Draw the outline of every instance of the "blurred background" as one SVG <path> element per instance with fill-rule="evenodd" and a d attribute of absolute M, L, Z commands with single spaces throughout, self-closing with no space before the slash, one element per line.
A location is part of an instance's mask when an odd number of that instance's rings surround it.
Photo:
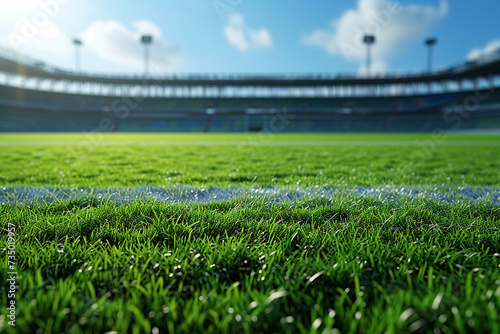
<path fill-rule="evenodd" d="M 167 1 L 22 0 L 14 2 L 3 2 L 0 7 L 0 132 L 46 131 L 233 132 L 431 132 L 441 128 L 447 131 L 497 131 L 500 127 L 500 42 L 499 3 L 490 1 L 441 0 L 405 1 L 373 0 L 323 1 L 205 0 Z"/>

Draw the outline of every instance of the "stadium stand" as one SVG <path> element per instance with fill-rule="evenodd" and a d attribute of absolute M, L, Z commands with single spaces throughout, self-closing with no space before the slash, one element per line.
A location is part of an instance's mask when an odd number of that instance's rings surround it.
<path fill-rule="evenodd" d="M 148 131 L 163 132 L 183 131 L 248 132 L 254 131 L 315 132 L 432 131 L 436 129 L 460 130 L 473 129 L 500 129 L 500 90 L 495 83 L 500 71 L 500 58 L 488 59 L 429 74 L 393 75 L 371 78 L 358 78 L 346 75 L 276 76 L 229 76 L 191 75 L 148 78 L 137 76 L 106 76 L 75 73 L 54 68 L 33 60 L 19 60 L 0 51 L 0 104 L 0 131 Z M 453 82 L 458 89 L 448 89 L 449 82 Z M 457 116 L 461 119 L 459 129 L 456 125 Z"/>

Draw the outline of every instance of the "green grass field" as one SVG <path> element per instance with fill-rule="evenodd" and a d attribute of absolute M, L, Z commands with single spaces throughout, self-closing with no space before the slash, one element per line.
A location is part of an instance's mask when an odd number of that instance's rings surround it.
<path fill-rule="evenodd" d="M 123 333 L 209 332 L 398 333 L 426 332 L 431 333 L 500 333 L 500 206 L 479 202 L 444 203 L 423 198 L 391 201 L 340 193 L 328 199 L 313 198 L 277 203 L 261 198 L 231 199 L 208 203 L 174 203 L 142 199 L 119 205 L 104 198 L 85 198 L 38 203 L 0 205 L 1 304 L 9 305 L 8 231 L 15 237 L 15 266 L 18 288 L 15 294 L 16 327 L 9 326 L 8 309 L 1 307 L 0 333 Z M 253 187 L 375 187 L 379 186 L 471 188 L 485 186 L 498 190 L 500 186 L 500 135 L 450 135 L 404 134 L 384 135 L 362 134 L 264 134 L 256 135 L 224 134 L 0 134 L 0 187 L 60 187 L 95 188 L 148 186 L 167 187 L 183 185 L 226 188 L 234 185 Z"/>
<path fill-rule="evenodd" d="M 277 134 L 259 135 L 207 134 L 203 135 L 183 134 L 171 135 L 149 134 L 78 135 L 56 134 L 49 135 L 27 134 L 0 135 L 0 185 L 54 186 L 92 187 L 185 184 L 209 186 L 248 185 L 264 186 L 271 185 L 362 185 L 414 185 L 445 184 L 454 186 L 467 185 L 499 185 L 500 155 L 500 135 L 483 135 L 477 136 L 449 135 L 445 138 L 435 138 L 431 135 L 375 135 Z"/>

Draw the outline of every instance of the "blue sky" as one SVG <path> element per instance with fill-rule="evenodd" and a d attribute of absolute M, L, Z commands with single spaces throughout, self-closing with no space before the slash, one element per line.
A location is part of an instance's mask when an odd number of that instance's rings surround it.
<path fill-rule="evenodd" d="M 365 48 L 357 42 L 364 32 L 374 32 L 378 41 L 373 47 L 372 72 L 393 72 L 420 71 L 425 69 L 427 51 L 423 44 L 425 37 L 438 37 L 434 60 L 435 68 L 442 68 L 463 62 L 468 57 L 476 57 L 500 47 L 500 1 L 488 0 L 422 0 L 418 1 L 360 0 L 168 0 L 17 0 L 0 3 L 0 45 L 62 68 L 75 69 L 75 58 L 72 37 L 82 38 L 82 70 L 91 72 L 138 73 L 143 70 L 143 50 L 138 40 L 141 33 L 151 33 L 155 39 L 151 48 L 151 67 L 158 73 L 274 73 L 337 72 L 358 73 L 364 71 Z"/>

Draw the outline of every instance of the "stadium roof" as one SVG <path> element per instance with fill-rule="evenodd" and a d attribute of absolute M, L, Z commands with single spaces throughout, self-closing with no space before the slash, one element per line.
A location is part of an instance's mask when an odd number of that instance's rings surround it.
<path fill-rule="evenodd" d="M 89 73 L 79 73 L 58 68 L 32 59 L 22 60 L 0 49 L 0 66 L 0 72 L 3 72 L 45 79 L 61 80 L 73 82 L 88 82 L 105 84 L 128 85 L 141 85 L 146 84 L 156 86 L 252 86 L 275 87 L 287 87 L 367 85 L 379 85 L 411 83 L 426 83 L 444 81 L 474 80 L 481 77 L 488 78 L 492 75 L 500 75 L 500 55 L 491 56 L 474 62 L 470 62 L 444 70 L 431 73 L 411 74 L 390 74 L 378 76 L 362 77 L 355 75 L 347 74 L 275 75 L 244 75 L 240 74 L 230 75 L 193 74 L 152 76 L 136 75 L 104 75 Z"/>

